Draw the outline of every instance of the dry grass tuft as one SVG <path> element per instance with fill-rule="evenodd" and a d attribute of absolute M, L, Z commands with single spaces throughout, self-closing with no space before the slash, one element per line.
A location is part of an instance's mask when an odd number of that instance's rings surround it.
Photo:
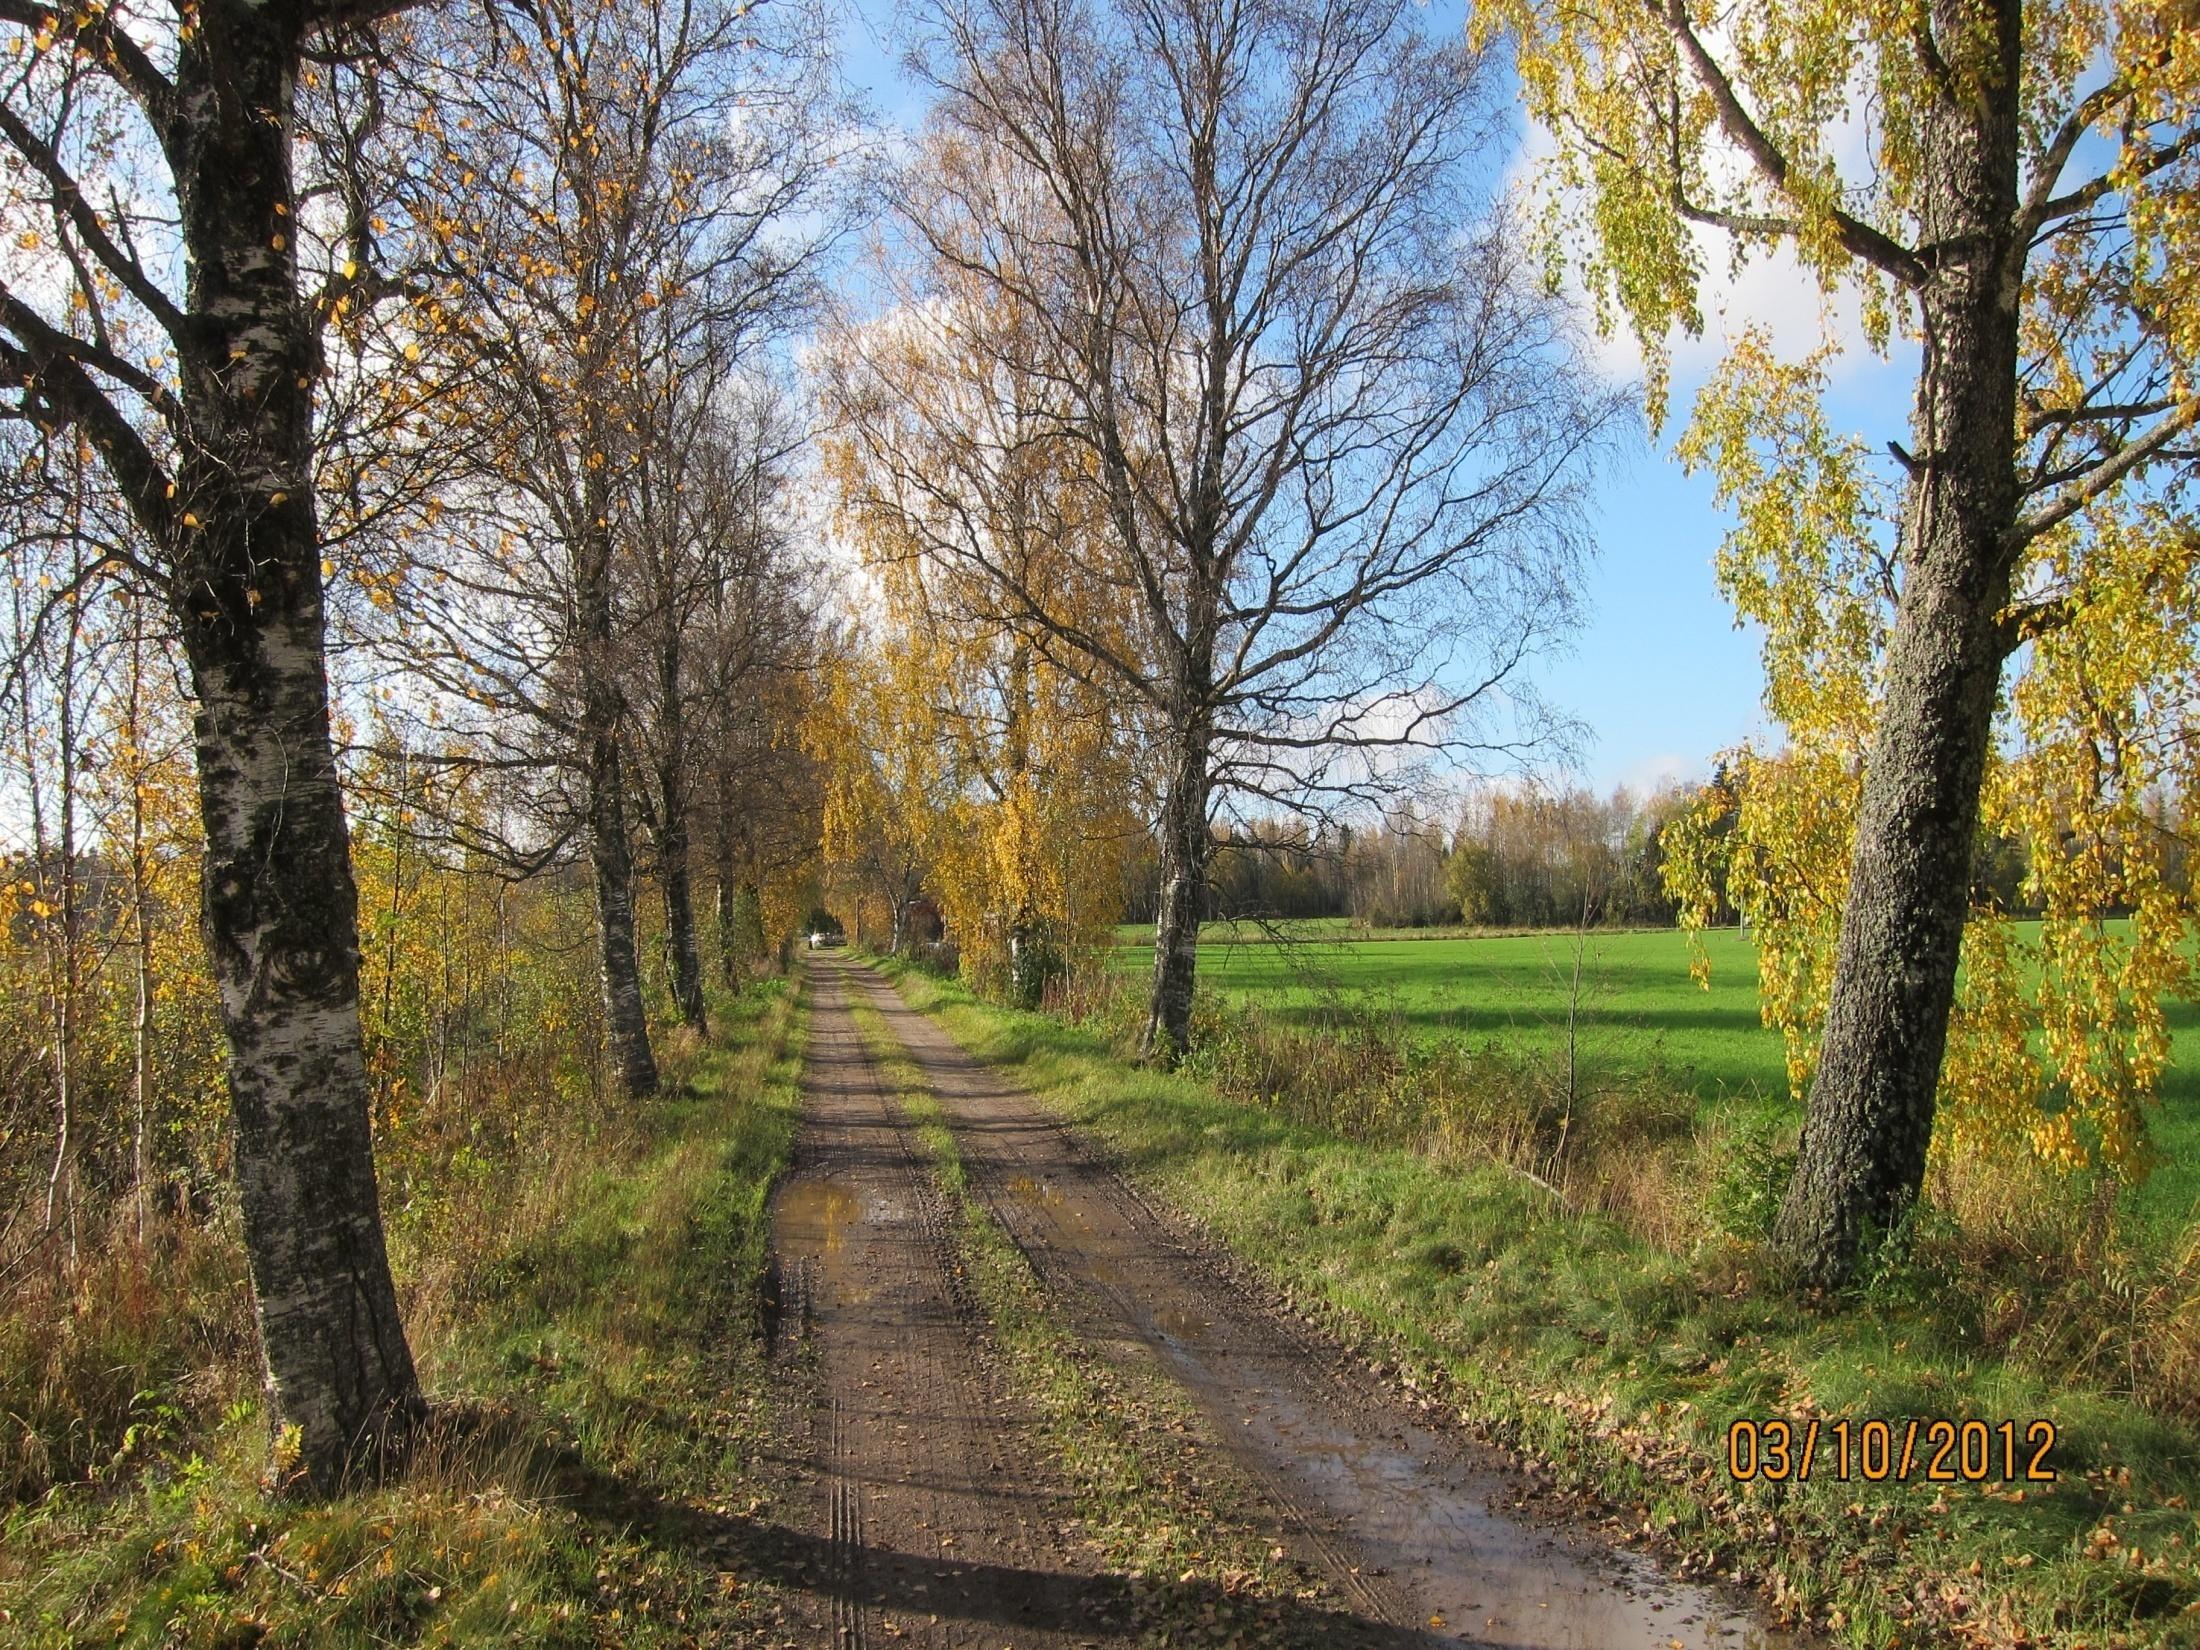
<path fill-rule="evenodd" d="M 104 1480 L 126 1471 L 168 1442 L 210 1427 L 225 1407 L 254 1390 L 257 1378 L 255 1342 L 239 1241 L 229 1224 L 164 1214 L 150 1216 L 142 1238 L 130 1210 L 114 1210 L 72 1260 L 56 1246 L 10 1285 L 0 1319 L 0 1495 L 19 1503 L 35 1499 L 56 1483 Z"/>

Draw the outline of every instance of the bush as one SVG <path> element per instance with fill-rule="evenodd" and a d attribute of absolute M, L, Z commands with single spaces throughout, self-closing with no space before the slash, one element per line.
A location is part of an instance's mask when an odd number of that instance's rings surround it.
<path fill-rule="evenodd" d="M 1042 920 L 1025 925 L 1011 935 L 1009 973 L 1009 1000 L 1013 1006 L 1029 1010 L 1040 1007 L 1050 990 L 1066 969 L 1066 961 L 1052 925 Z"/>
<path fill-rule="evenodd" d="M 916 940 L 905 942 L 900 954 L 924 970 L 942 978 L 956 978 L 962 965 L 960 947 L 952 940 Z"/>
<path fill-rule="evenodd" d="M 1797 1130 L 1793 1122 L 1770 1113 L 1725 1121 L 1705 1138 L 1711 1170 L 1704 1210 L 1710 1231 L 1739 1243 L 1758 1244 L 1768 1240 L 1795 1167 Z"/>

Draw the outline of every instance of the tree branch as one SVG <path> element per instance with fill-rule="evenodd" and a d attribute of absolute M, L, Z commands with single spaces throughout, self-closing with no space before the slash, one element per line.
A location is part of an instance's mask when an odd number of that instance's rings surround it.
<path fill-rule="evenodd" d="M 2139 439 L 2128 444 L 2080 476 L 2040 510 L 2019 519 L 2011 526 L 2003 544 L 2004 554 L 2012 557 L 2030 542 L 2049 531 L 2122 481 L 2134 469 L 2165 452 L 2173 441 L 2200 421 L 2200 396 L 2186 401 Z"/>
<path fill-rule="evenodd" d="M 1683 0 L 1665 0 L 1660 15 L 1718 111 L 1722 131 L 1744 151 L 1763 177 L 1781 192 L 1788 192 L 1792 170 L 1791 163 L 1745 108 L 1726 73 L 1707 50 L 1687 20 Z M 1838 208 L 1826 208 L 1845 250 L 1907 286 L 1923 285 L 1926 269 L 1916 254 L 1879 229 Z"/>
<path fill-rule="evenodd" d="M 70 7 L 58 9 L 26 0 L 0 0 L 0 21 L 79 44 L 138 105 L 167 153 L 174 106 L 174 88 L 136 41 L 114 23 L 110 11 L 96 7 L 85 10 Z"/>
<path fill-rule="evenodd" d="M 184 340 L 185 323 L 182 312 L 146 273 L 138 260 L 124 251 L 112 238 L 51 146 L 36 135 L 4 101 L 0 101 L 0 133 L 53 189 L 55 207 L 64 214 L 100 262 L 127 289 L 180 348 Z"/>
<path fill-rule="evenodd" d="M 56 328 L 0 281 L 0 328 L 14 335 L 33 359 L 66 358 L 83 368 L 102 373 L 144 397 L 159 415 L 180 427 L 183 412 L 168 387 L 148 371 L 93 342 Z"/>
<path fill-rule="evenodd" d="M 2200 149 L 2200 127 L 2190 128 L 2174 141 L 2149 153 L 2145 159 L 2127 172 L 2121 169 L 2101 174 L 2079 188 L 2041 203 L 2035 210 L 2028 210 L 2019 221 L 2027 231 L 2023 243 L 2027 243 L 2044 227 L 2080 213 L 2097 202 L 2128 187 L 2129 182 L 2150 177 Z"/>
<path fill-rule="evenodd" d="M 158 543 L 168 543 L 174 527 L 173 487 L 168 475 L 136 429 L 91 380 L 74 355 L 50 348 L 47 339 L 19 334 L 20 344 L 0 339 L 0 382 L 23 389 L 65 420 L 78 426 L 89 436 L 143 529 Z"/>

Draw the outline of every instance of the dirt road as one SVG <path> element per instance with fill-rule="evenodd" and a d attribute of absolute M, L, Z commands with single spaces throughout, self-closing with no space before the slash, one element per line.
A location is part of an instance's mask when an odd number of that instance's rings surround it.
<path fill-rule="evenodd" d="M 1126 1579 L 1101 1572 L 1097 1548 L 1077 1539 L 1070 1499 L 1039 1447 L 962 1274 L 953 1215 L 918 1143 L 867 1055 L 846 1003 L 855 993 L 882 1013 L 944 1110 L 975 1193 L 1030 1261 L 1064 1323 L 1109 1360 L 1165 1375 L 1182 1390 L 1283 1547 L 1328 1584 L 1287 1636 L 1309 1643 L 1493 1645 L 1540 1650 L 1790 1645 L 1709 1591 L 1660 1579 L 1645 1561 L 1505 1515 L 1518 1490 L 1503 1464 L 1417 1422 L 1325 1346 L 1245 1297 L 1045 1109 L 981 1066 L 860 964 L 813 959 L 814 1000 L 804 1130 L 773 1217 L 784 1343 L 800 1349 L 812 1396 L 797 1444 L 825 1562 L 802 1592 L 810 1643 L 977 1645 L 1025 1650 L 1138 1642 L 1138 1604 Z"/>

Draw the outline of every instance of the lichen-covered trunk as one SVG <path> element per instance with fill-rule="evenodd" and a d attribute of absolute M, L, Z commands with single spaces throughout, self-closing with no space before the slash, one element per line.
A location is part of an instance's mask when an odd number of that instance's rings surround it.
<path fill-rule="evenodd" d="M 633 886 L 633 849 L 626 804 L 621 729 L 626 707 L 616 679 L 610 534 L 601 528 L 610 507 L 599 482 L 590 479 L 584 518 L 600 524 L 576 544 L 575 587 L 581 698 L 580 738 L 586 767 L 588 844 L 595 885 L 600 979 L 610 1051 L 624 1093 L 637 1099 L 656 1092 L 659 1076 L 650 1040 L 640 970 Z"/>
<path fill-rule="evenodd" d="M 1914 426 L 1918 452 L 1902 520 L 1902 589 L 1885 665 L 1883 697 L 1869 753 L 1825 1032 L 1795 1171 L 1775 1236 L 1807 1284 L 1829 1287 L 1848 1281 L 1870 1236 L 1896 1227 L 1922 1187 L 1965 923 L 1980 793 L 2006 644 L 1999 623 L 2010 597 L 2010 532 L 2021 502 L 2014 456 L 2019 322 L 2004 230 L 2015 210 L 2018 172 L 2013 96 L 1956 112 L 1940 105 L 1931 132 L 1923 242 L 1947 249 L 1920 295 L 1926 340 Z M 2014 36 L 2004 57 L 2014 75 Z"/>
<path fill-rule="evenodd" d="M 358 1003 L 357 900 L 330 724 L 311 448 L 311 386 L 318 369 L 317 333 L 297 290 L 290 117 L 299 46 L 293 14 L 224 1 L 201 7 L 198 27 L 178 48 L 177 184 L 187 262 L 186 308 L 195 325 L 178 365 L 193 438 L 177 461 L 175 510 L 163 523 L 178 570 L 175 604 L 197 699 L 194 732 L 204 836 L 205 927 L 228 1045 L 236 1178 L 273 1422 L 294 1434 L 304 1483 L 329 1492 L 404 1436 L 423 1408 L 387 1262 L 371 1146 Z"/>
<path fill-rule="evenodd" d="M 1060 951 L 1051 943 L 1050 926 L 1032 895 L 1039 878 L 1034 874 L 1039 845 L 1031 840 L 1031 814 L 1020 809 L 1016 815 L 1018 836 L 1013 848 L 1017 864 L 1016 901 L 1008 916 L 1009 1000 L 1017 1007 L 1034 1010 L 1043 1004 L 1050 983 L 1061 973 Z M 1022 801 L 1031 783 L 1030 728 L 1034 710 L 1032 649 L 1019 638 L 1010 654 L 1004 709 L 1004 771 L 1007 794 Z"/>
<path fill-rule="evenodd" d="M 1205 716 L 1192 716 L 1181 726 L 1162 804 L 1159 835 L 1160 882 L 1155 931 L 1154 962 L 1148 1019 L 1141 1043 L 1145 1053 L 1172 1065 L 1188 1048 L 1196 976 L 1197 944 L 1207 896 L 1209 843 L 1210 739 Z"/>
<path fill-rule="evenodd" d="M 640 972 L 633 884 L 633 849 L 626 814 L 618 734 L 619 707 L 615 690 L 599 677 L 584 688 L 588 770 L 588 831 L 598 929 L 600 978 L 610 1050 L 623 1092 L 637 1098 L 655 1093 L 659 1078 L 650 1039 Z"/>
<path fill-rule="evenodd" d="M 703 972 L 697 940 L 689 836 L 684 807 L 677 813 L 670 812 L 668 799 L 668 814 L 660 847 L 663 894 L 674 995 L 684 1023 L 699 1033 L 707 1033 L 707 1014 L 702 981 Z"/>

